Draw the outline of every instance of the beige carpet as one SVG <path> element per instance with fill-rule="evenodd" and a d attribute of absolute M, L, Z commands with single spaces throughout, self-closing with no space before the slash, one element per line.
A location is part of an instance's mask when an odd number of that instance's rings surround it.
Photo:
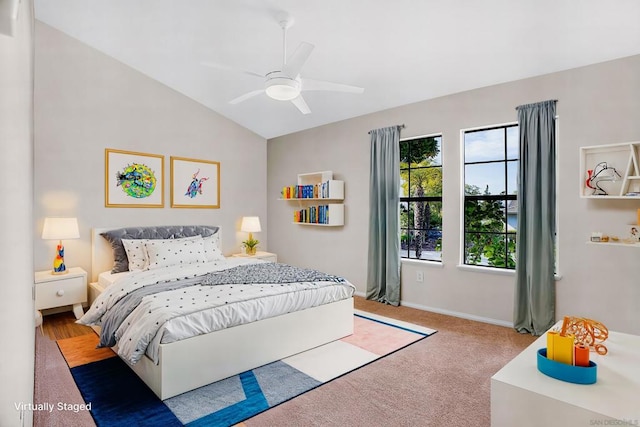
<path fill-rule="evenodd" d="M 362 310 L 436 329 L 436 334 L 403 350 L 347 375 L 246 421 L 246 427 L 291 425 L 298 426 L 490 426 L 490 377 L 536 338 L 520 334 L 512 329 L 440 315 L 404 307 L 393 307 L 356 298 L 356 308 Z"/>

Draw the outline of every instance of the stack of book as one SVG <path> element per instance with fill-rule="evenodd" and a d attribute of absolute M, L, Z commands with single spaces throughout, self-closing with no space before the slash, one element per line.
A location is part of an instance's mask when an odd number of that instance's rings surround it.
<path fill-rule="evenodd" d="M 299 223 L 329 224 L 329 205 L 322 205 L 318 206 L 313 206 L 300 210 L 294 211 L 294 222 Z"/>
<path fill-rule="evenodd" d="M 300 199 L 329 198 L 329 185 L 330 181 L 320 183 L 304 185 L 286 186 L 282 188 L 281 197 L 284 199 Z"/>

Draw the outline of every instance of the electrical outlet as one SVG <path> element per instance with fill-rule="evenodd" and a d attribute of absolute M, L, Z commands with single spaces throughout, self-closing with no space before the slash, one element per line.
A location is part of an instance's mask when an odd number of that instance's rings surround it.
<path fill-rule="evenodd" d="M 424 278 L 423 273 L 422 271 L 417 271 L 416 274 L 416 281 L 419 282 L 423 282 Z"/>

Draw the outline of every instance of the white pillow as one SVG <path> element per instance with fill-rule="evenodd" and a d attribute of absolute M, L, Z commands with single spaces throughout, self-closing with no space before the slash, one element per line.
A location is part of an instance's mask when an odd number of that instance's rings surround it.
<path fill-rule="evenodd" d="M 202 239 L 204 246 L 204 253 L 205 257 L 208 262 L 214 261 L 225 260 L 225 258 L 219 247 L 220 240 L 219 233 L 216 233 L 212 235 L 207 237 L 202 237 L 199 235 L 191 237 L 186 237 L 181 239 L 188 240 L 193 240 Z"/>
<path fill-rule="evenodd" d="M 148 265 L 148 256 L 144 244 L 149 241 L 154 240 L 160 241 L 161 240 L 175 241 L 188 240 L 197 240 L 202 238 L 200 234 L 195 236 L 172 239 L 121 239 L 129 262 L 129 271 L 137 271 L 146 269 Z"/>
<path fill-rule="evenodd" d="M 204 246 L 204 254 L 207 261 L 212 261 L 225 260 L 225 258 L 219 247 L 219 235 L 220 234 L 216 233 L 210 236 L 202 238 Z"/>
<path fill-rule="evenodd" d="M 149 239 L 122 239 L 122 243 L 124 247 L 128 260 L 129 267 L 129 271 L 133 271 L 142 270 L 146 268 L 147 262 L 147 256 L 144 245 L 144 242 Z"/>
<path fill-rule="evenodd" d="M 147 268 L 151 269 L 179 265 L 202 263 L 207 262 L 204 253 L 204 245 L 202 238 L 193 240 L 181 239 L 155 240 L 149 240 L 144 243 L 148 258 L 148 263 Z"/>

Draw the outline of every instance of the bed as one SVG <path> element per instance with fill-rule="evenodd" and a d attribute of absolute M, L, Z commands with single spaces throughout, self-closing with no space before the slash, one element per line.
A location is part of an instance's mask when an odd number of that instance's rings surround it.
<path fill-rule="evenodd" d="M 133 364 L 127 355 L 119 354 L 131 368 L 153 391 L 162 400 L 347 336 L 353 333 L 353 285 L 342 279 L 344 284 L 328 293 L 333 293 L 328 302 L 314 302 L 309 306 L 298 310 L 301 301 L 309 297 L 286 297 L 295 301 L 283 303 L 284 312 L 244 323 L 170 342 L 161 342 L 160 332 L 153 338 L 157 348 L 153 355 L 145 351 Z M 145 239 L 152 246 L 170 238 L 187 240 L 201 236 L 205 237 L 219 248 L 220 228 L 212 226 L 168 226 L 164 227 L 143 227 L 123 228 L 114 230 L 98 228 L 92 230 L 92 282 L 99 282 L 105 291 L 99 295 L 85 315 L 93 324 L 100 309 L 95 306 L 117 296 L 118 292 L 128 286 L 146 286 L 145 280 L 152 282 L 165 273 L 164 266 L 155 272 L 145 271 L 110 273 L 119 255 L 114 253 L 114 248 L 119 242 L 107 241 L 101 234 L 106 232 L 121 237 L 134 237 L 130 240 Z M 256 264 L 271 264 L 259 260 L 251 261 L 243 257 L 211 262 L 219 267 L 206 276 L 207 284 L 213 278 L 217 280 L 232 271 L 244 270 L 243 262 L 258 272 L 265 268 L 275 268 L 274 264 L 261 266 Z M 281 287 L 321 285 L 326 288 L 330 283 L 324 281 L 315 283 L 280 284 Z M 186 293 L 210 289 L 201 283 L 198 288 L 184 287 Z M 268 285 L 258 284 L 242 290 L 254 292 Z M 118 354 L 126 345 L 126 340 L 114 346 Z M 263 316 L 253 313 L 246 315 L 246 309 L 241 309 L 242 316 Z M 191 268 L 201 268 L 199 264 L 195 266 L 184 266 L 191 276 Z M 225 284 L 217 284 L 215 290 L 232 286 Z M 233 304 L 223 306 L 229 315 Z M 142 300 L 149 304 L 150 298 L 146 297 Z M 176 245 L 176 242 L 169 241 L 168 245 Z M 230 262 L 228 270 L 223 266 Z M 171 289 L 169 292 L 184 292 Z M 196 313 L 201 316 L 204 309 Z M 296 311 L 290 311 L 294 305 Z"/>

